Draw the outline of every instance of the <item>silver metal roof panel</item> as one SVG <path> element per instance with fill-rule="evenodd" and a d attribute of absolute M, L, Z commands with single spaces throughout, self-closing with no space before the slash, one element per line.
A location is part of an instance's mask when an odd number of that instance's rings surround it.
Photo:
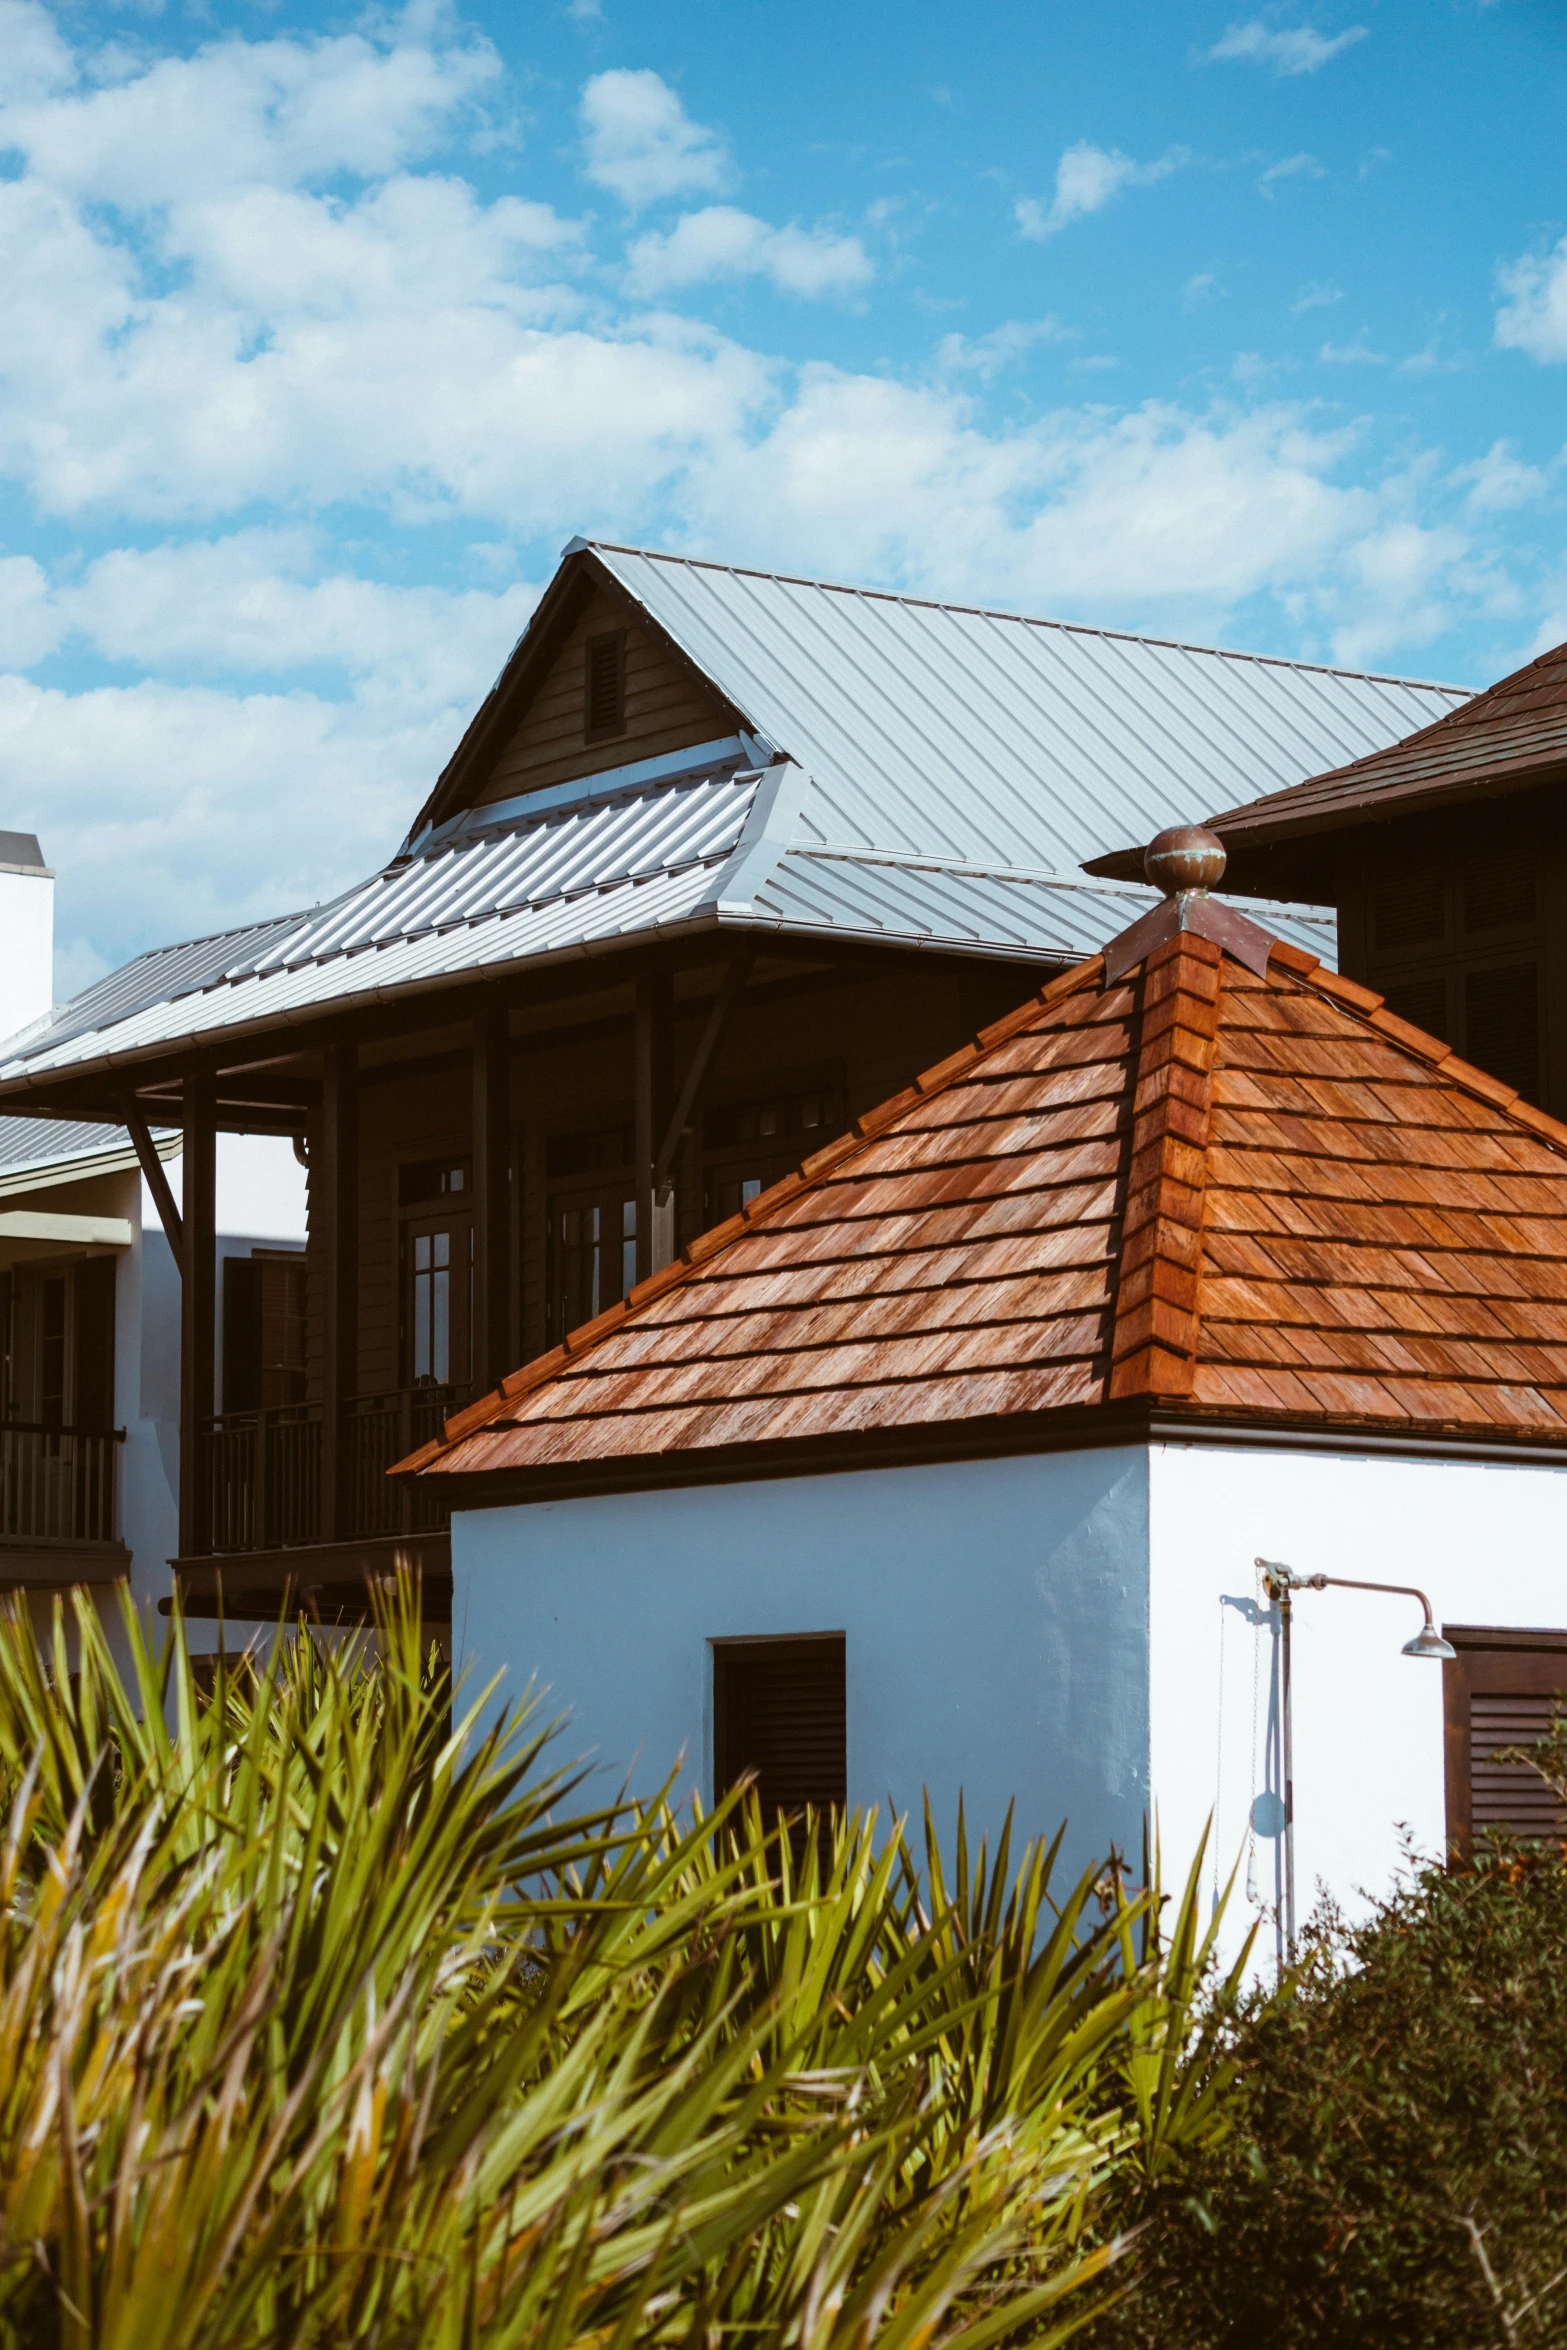
<path fill-rule="evenodd" d="M 757 729 L 813 777 L 803 835 L 817 842 L 1052 868 L 1063 872 L 1172 822 L 1197 821 L 1208 808 L 1290 783 L 1396 740 L 1464 703 L 1467 690 L 1228 652 L 757 572 L 595 542 L 592 551 Z"/>
<path fill-rule="evenodd" d="M 600 951 L 629 936 L 731 924 L 1063 960 L 1095 951 L 1149 901 L 1079 874 L 1081 861 L 1217 805 L 1280 787 L 1389 743 L 1463 702 L 1461 690 L 1229 653 L 598 545 L 593 552 L 746 718 L 748 733 L 455 817 L 367 881 L 314 909 L 144 955 L 0 1049 L 0 1081 L 158 1052 L 223 1031 L 248 1030 L 534 961 Z M 1332 927 L 1300 910 L 1268 908 L 1269 926 L 1332 959 Z"/>

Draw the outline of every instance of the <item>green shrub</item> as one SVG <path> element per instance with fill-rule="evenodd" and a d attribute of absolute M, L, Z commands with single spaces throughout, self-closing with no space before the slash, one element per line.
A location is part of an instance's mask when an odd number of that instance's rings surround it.
<path fill-rule="evenodd" d="M 1360 1926 L 1323 1915 L 1293 1985 L 1231 2004 L 1220 2036 L 1239 2072 L 1227 2132 L 1180 2156 L 1124 2216 L 1140 2225 L 1135 2294 L 1092 2334 L 1095 2342 L 1186 2350 L 1407 2350 L 1567 2341 L 1567 1870 L 1560 1851 L 1489 1848 L 1465 1871 L 1422 1868 Z"/>
<path fill-rule="evenodd" d="M 200 1689 L 177 1623 L 166 1655 L 150 1657 L 127 1608 L 135 1672 L 121 1681 L 90 1606 L 41 1647 L 19 1606 L 0 1611 L 0 2344 L 7 2350 L 587 2350 L 687 2344 L 707 2350 L 967 2350 L 1060 2340 L 1094 2310 L 1119 2249 L 1105 2201 L 1121 2174 L 1147 2182 L 1214 2124 L 1224 2068 L 1188 2010 L 1202 1967 L 1195 1874 L 1162 1937 L 1159 1890 L 1098 1898 L 1092 1875 L 1052 1896 L 1052 1852 L 939 1855 L 856 1818 L 804 1840 L 804 1875 L 750 1800 L 695 1821 L 658 1804 L 586 1808 L 531 1717 L 448 1728 L 452 1698 L 406 1593 L 383 1614 L 377 1648 L 294 1637 Z"/>

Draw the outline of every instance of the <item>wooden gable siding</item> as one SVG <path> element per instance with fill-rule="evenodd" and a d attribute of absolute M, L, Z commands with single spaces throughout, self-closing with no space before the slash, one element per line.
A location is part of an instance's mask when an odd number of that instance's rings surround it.
<path fill-rule="evenodd" d="M 714 739 L 733 731 L 734 716 L 717 696 L 704 693 L 691 675 L 639 624 L 629 608 L 600 588 L 589 599 L 474 801 L 482 805 Z M 626 732 L 612 739 L 587 743 L 585 723 L 585 648 L 590 637 L 624 627 Z"/>

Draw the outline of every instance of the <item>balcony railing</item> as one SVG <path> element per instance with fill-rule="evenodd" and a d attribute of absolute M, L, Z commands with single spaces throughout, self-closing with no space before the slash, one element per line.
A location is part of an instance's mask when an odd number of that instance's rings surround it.
<path fill-rule="evenodd" d="M 0 1539 L 110 1541 L 118 1537 L 117 1446 L 124 1441 L 124 1431 L 84 1430 L 32 1422 L 0 1421 Z"/>
<path fill-rule="evenodd" d="M 323 1540 L 322 1513 L 322 1409 L 317 1403 L 221 1414 L 208 1423 L 211 1507 L 209 1551 L 217 1553 L 279 1549 Z M 352 1398 L 344 1414 L 350 1523 L 339 1531 L 354 1537 L 433 1531 L 446 1526 L 450 1509 L 439 1496 L 390 1481 L 387 1470 L 438 1432 L 445 1418 L 469 1398 L 466 1386 L 424 1386 Z"/>

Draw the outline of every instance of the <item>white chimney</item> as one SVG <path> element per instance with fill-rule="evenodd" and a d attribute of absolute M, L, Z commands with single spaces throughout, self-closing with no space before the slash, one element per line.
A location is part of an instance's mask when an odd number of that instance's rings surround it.
<path fill-rule="evenodd" d="M 36 835 L 0 830 L 0 1039 L 7 1038 L 45 1016 L 53 1004 L 53 915 L 54 871 L 45 866 Z"/>

